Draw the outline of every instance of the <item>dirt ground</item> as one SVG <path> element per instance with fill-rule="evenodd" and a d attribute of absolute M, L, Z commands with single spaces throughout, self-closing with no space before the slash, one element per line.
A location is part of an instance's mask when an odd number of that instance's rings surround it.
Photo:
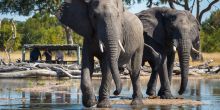
<path fill-rule="evenodd" d="M 145 106 L 146 105 L 189 105 L 194 106 L 203 105 L 204 103 L 200 101 L 198 101 L 187 99 L 148 99 L 146 98 L 142 100 Z M 130 104 L 131 102 L 131 100 L 116 100 L 112 101 L 112 104 Z"/>

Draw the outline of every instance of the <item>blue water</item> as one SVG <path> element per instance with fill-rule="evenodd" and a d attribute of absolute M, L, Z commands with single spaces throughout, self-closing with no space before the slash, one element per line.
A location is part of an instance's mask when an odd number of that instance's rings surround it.
<path fill-rule="evenodd" d="M 80 79 L 72 79 L 67 81 L 72 83 L 72 87 L 60 88 L 55 88 L 49 92 L 25 92 L 19 91 L 19 88 L 23 88 L 32 87 L 38 82 L 46 82 L 51 80 L 24 79 L 0 79 L 0 109 L 57 109 L 84 109 L 81 103 L 81 93 L 79 85 L 80 85 Z M 198 106 L 192 106 L 184 105 L 180 106 L 170 105 L 165 106 L 153 105 L 133 107 L 129 105 L 113 105 L 113 110 L 114 108 L 127 109 L 140 109 L 145 110 L 154 109 L 158 110 L 159 109 L 191 109 L 195 110 L 199 109 L 206 110 L 216 110 L 220 109 L 220 80 L 211 79 L 190 79 L 187 88 L 186 92 L 183 96 L 184 98 L 189 99 L 201 101 L 206 104 Z M 111 100 L 117 100 L 121 98 L 131 98 L 132 92 L 132 87 L 130 79 L 123 79 L 123 90 L 119 97 L 115 97 L 111 94 Z M 181 81 L 175 78 L 172 82 L 171 91 L 174 96 L 178 96 L 177 92 Z M 145 93 L 148 79 L 142 79 L 141 82 L 142 88 L 142 92 L 145 98 L 147 96 Z M 97 96 L 98 94 L 98 90 L 100 85 L 100 81 L 101 80 L 97 79 L 93 81 L 94 89 Z M 157 90 L 158 90 L 160 85 L 158 81 Z M 114 87 L 113 86 L 111 92 L 113 94 Z"/>

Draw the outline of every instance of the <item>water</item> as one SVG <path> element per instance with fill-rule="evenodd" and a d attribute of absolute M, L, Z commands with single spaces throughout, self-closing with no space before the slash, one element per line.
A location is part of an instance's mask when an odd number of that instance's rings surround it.
<path fill-rule="evenodd" d="M 0 109 L 82 109 L 84 108 L 81 103 L 80 79 L 64 80 L 60 81 L 56 80 L 51 80 L 23 79 L 0 79 Z M 201 101 L 205 103 L 204 105 L 196 106 L 190 106 L 186 105 L 178 106 L 173 105 L 161 106 L 157 105 L 145 106 L 140 106 L 139 108 L 135 108 L 129 105 L 113 105 L 113 108 L 130 109 L 140 109 L 144 110 L 153 109 L 193 109 L 212 110 L 220 108 L 220 80 L 211 79 L 213 80 L 205 79 L 190 79 L 188 84 L 186 93 L 184 94 L 184 98 L 189 99 Z M 68 81 L 72 85 L 69 87 L 63 87 L 53 88 L 47 92 L 39 92 L 35 91 L 29 92 L 23 92 L 19 89 L 22 88 L 33 87 L 38 84 L 45 84 L 53 81 L 57 81 L 55 82 L 62 83 Z M 131 98 L 132 92 L 132 88 L 131 84 L 130 79 L 123 79 L 123 90 L 120 96 L 126 98 Z M 177 90 L 179 89 L 180 81 L 179 79 L 173 79 L 171 89 L 174 96 L 178 96 Z M 94 79 L 93 81 L 94 89 L 98 96 L 98 91 L 100 84 L 100 79 Z M 146 97 L 145 92 L 148 79 L 142 79 L 141 81 L 144 97 Z M 111 96 L 111 100 L 117 100 L 120 98 Z M 114 86 L 111 91 L 113 94 Z M 157 85 L 158 89 L 159 89 L 159 84 Z"/>

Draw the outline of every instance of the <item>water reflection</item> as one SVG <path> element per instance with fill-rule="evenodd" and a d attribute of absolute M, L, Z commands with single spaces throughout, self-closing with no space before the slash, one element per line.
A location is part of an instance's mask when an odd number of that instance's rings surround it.
<path fill-rule="evenodd" d="M 38 92 L 34 91 L 30 92 L 29 91 L 23 92 L 17 90 L 17 88 L 24 88 L 32 86 L 29 82 L 33 80 L 15 79 L 0 79 L 0 109 L 3 108 L 13 109 L 22 108 L 42 108 L 40 107 L 49 108 L 77 108 L 81 109 L 82 107 L 81 101 L 80 81 L 79 79 L 70 80 L 73 86 L 69 87 L 62 87 L 54 88 L 49 92 Z M 176 106 L 172 105 L 164 106 L 152 105 L 138 107 L 140 109 L 146 110 L 151 109 L 217 109 L 220 107 L 219 102 L 220 104 L 220 85 L 219 87 L 220 80 L 207 80 L 195 79 L 191 79 L 188 84 L 186 92 L 183 97 L 189 99 L 198 100 L 207 103 L 206 105 L 196 106 Z M 129 79 L 123 79 L 123 88 L 122 92 L 120 96 L 122 98 L 131 98 L 132 92 L 132 85 Z M 180 80 L 174 79 L 171 87 L 173 95 L 177 97 L 180 84 Z M 94 79 L 93 84 L 96 95 L 98 95 L 99 86 L 101 81 L 98 79 Z M 146 98 L 145 92 L 146 91 L 148 79 L 142 79 L 141 82 L 142 88 L 142 92 Z M 133 108 L 132 106 L 128 105 L 113 105 L 114 108 Z M 112 82 L 111 96 L 115 88 Z M 114 100 L 120 99 L 117 97 L 110 97 Z M 157 89 L 158 90 L 161 84 L 158 82 Z"/>

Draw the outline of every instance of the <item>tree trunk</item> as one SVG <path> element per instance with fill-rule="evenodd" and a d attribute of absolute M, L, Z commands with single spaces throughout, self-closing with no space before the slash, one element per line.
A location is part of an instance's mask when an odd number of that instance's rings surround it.
<path fill-rule="evenodd" d="M 201 21 L 204 14 L 209 11 L 214 4 L 220 1 L 218 0 L 214 0 L 210 2 L 206 8 L 201 11 L 197 20 L 198 20 L 201 25 Z"/>
<path fill-rule="evenodd" d="M 170 8 L 175 9 L 176 9 L 173 3 L 174 0 L 169 0 L 168 2 L 170 6 Z"/>
<path fill-rule="evenodd" d="M 63 26 L 65 30 L 67 42 L 67 44 L 74 44 L 72 34 L 72 29 L 68 27 L 63 25 Z M 74 51 L 68 51 L 68 55 L 71 55 L 73 52 Z"/>
<path fill-rule="evenodd" d="M 196 19 L 199 21 L 200 8 L 200 0 L 197 0 L 197 6 L 196 15 Z"/>
<path fill-rule="evenodd" d="M 35 70 L 21 71 L 12 72 L 8 72 L 0 73 L 0 78 L 22 78 L 33 77 L 48 76 L 56 77 L 57 75 L 58 74 L 54 71 L 43 69 L 39 69 Z"/>

